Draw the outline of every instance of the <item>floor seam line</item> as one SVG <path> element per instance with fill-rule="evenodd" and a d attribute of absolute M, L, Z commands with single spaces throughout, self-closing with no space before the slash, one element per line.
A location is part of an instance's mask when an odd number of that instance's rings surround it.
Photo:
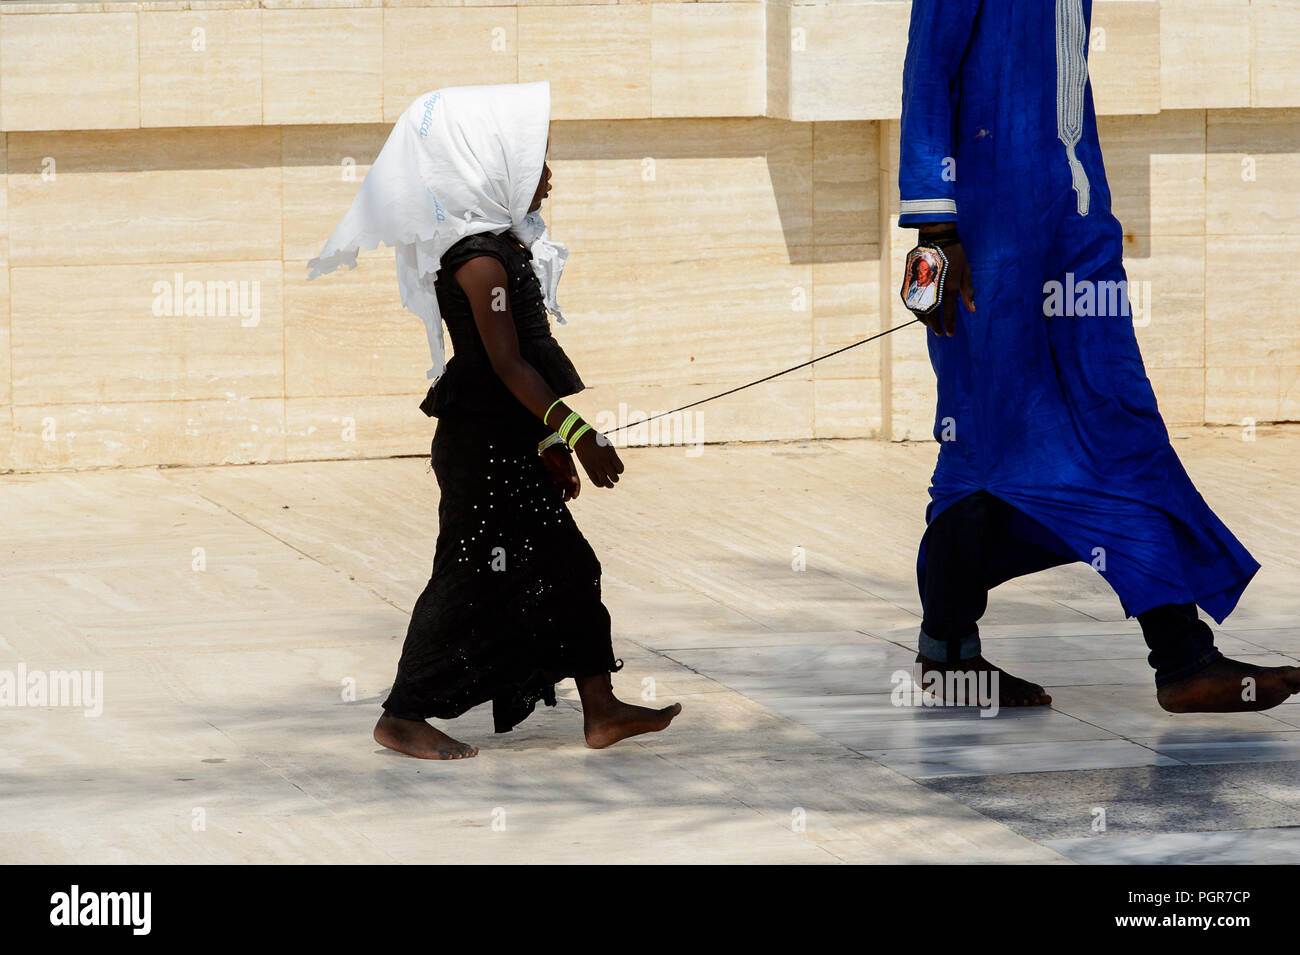
<path fill-rule="evenodd" d="M 410 609 L 394 602 L 368 585 L 357 580 L 343 571 L 330 565 L 314 555 L 297 546 L 228 506 L 187 485 L 182 485 L 191 493 L 264 535 L 336 575 L 347 576 L 348 582 L 356 585 L 389 606 L 404 613 L 408 613 Z"/>

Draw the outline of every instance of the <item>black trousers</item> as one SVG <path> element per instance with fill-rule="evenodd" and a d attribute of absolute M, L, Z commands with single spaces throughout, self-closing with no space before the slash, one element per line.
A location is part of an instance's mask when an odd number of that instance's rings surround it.
<path fill-rule="evenodd" d="M 989 543 L 1001 535 L 995 533 L 1014 512 L 1012 506 L 986 491 L 978 491 L 957 502 L 933 520 L 927 531 L 925 575 L 921 583 L 923 615 L 919 649 L 922 655 L 938 662 L 955 662 L 981 655 L 978 621 L 987 608 L 989 586 L 984 570 L 991 565 Z M 1148 661 L 1155 671 L 1156 686 L 1178 681 L 1221 658 L 1222 654 L 1215 648 L 1211 629 L 1199 617 L 1195 604 L 1167 604 L 1136 615 L 1150 651 Z"/>

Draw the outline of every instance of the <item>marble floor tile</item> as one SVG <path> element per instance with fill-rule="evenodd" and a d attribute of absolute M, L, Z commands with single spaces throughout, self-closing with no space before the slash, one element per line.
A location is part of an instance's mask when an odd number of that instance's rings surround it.
<path fill-rule="evenodd" d="M 1130 739 L 1140 737 L 1172 742 L 1212 741 L 1230 738 L 1246 738 L 1287 731 L 1289 727 L 1276 716 L 1281 706 L 1265 713 L 1207 714 L 1172 714 L 1160 708 L 1156 700 L 1154 686 L 1148 685 L 1099 685 L 1052 687 L 1053 709 Z"/>
<path fill-rule="evenodd" d="M 451 720 L 452 731 L 480 745 L 480 758 L 448 765 L 411 760 L 378 747 L 369 734 L 393 676 L 410 607 L 427 580 L 437 531 L 437 490 L 423 458 L 237 467 L 0 475 L 0 670 L 24 664 L 96 667 L 105 675 L 105 712 L 92 720 L 69 708 L 0 708 L 0 833 L 0 861 L 202 863 L 503 861 L 1060 863 L 1092 853 L 1199 861 L 1276 856 L 1300 821 L 1300 697 L 1265 714 L 1172 717 L 1157 708 L 1139 629 L 1086 566 L 1063 567 L 997 588 L 982 626 L 991 659 L 1052 687 L 1054 707 L 982 718 L 970 710 L 894 706 L 892 675 L 911 670 L 919 618 L 914 565 L 935 451 L 932 444 L 830 441 L 712 446 L 695 459 L 658 449 L 626 449 L 627 475 L 615 493 L 586 488 L 572 511 L 602 562 L 615 651 L 627 664 L 612 680 L 623 699 L 685 704 L 671 729 L 598 752 L 586 748 L 574 684 L 509 734 L 494 734 L 489 704 Z M 1265 664 L 1294 662 L 1300 602 L 1290 544 L 1300 527 L 1290 509 L 1257 507 L 1261 481 L 1280 502 L 1298 500 L 1300 432 L 1254 445 L 1249 474 L 1208 433 L 1179 445 L 1190 472 L 1264 566 L 1218 638 L 1226 650 Z M 1092 832 L 1097 807 L 1107 809 L 1107 831 Z M 1233 830 L 1268 832 L 1256 843 Z"/>
<path fill-rule="evenodd" d="M 978 713 L 969 711 L 966 719 L 931 719 L 919 714 L 915 719 L 860 723 L 830 719 L 805 721 L 808 727 L 859 752 L 904 750 L 939 747 L 977 747 L 988 744 L 1000 744 L 1115 739 L 1115 735 L 1102 729 L 1049 710 L 1038 716 L 1024 718 L 1011 715 L 1014 711 L 1004 710 L 990 718 L 981 718 Z"/>
<path fill-rule="evenodd" d="M 912 696 L 909 703 L 900 706 L 898 698 L 882 694 L 849 695 L 771 696 L 760 692 L 754 698 L 768 708 L 853 749 L 901 749 L 932 745 L 957 745 L 963 743 L 1006 742 L 1116 738 L 1113 733 L 1048 708 L 1001 708 L 993 716 L 981 716 L 981 708 L 925 705 Z"/>
<path fill-rule="evenodd" d="M 1261 762 L 1227 763 L 1204 768 L 1221 772 L 1236 785 L 1267 798 L 1272 801 L 1291 808 L 1300 808 L 1300 762 Z"/>
<path fill-rule="evenodd" d="M 1150 651 L 1135 625 L 1131 632 L 1100 634 L 1016 637 L 1008 636 L 990 639 L 984 649 L 988 658 L 999 665 L 1019 663 L 1138 660 L 1144 663 Z M 1262 648 L 1236 635 L 1220 634 L 1215 645 L 1228 656 L 1260 655 Z"/>
<path fill-rule="evenodd" d="M 887 642 L 878 637 L 854 630 L 805 632 L 756 630 L 757 631 L 717 632 L 700 631 L 658 635 L 644 639 L 648 645 L 665 652 L 679 650 L 747 648 L 752 647 L 855 644 L 878 644 Z"/>
<path fill-rule="evenodd" d="M 1070 741 L 1068 745 L 1040 742 L 927 747 L 890 750 L 859 750 L 864 754 L 914 779 L 927 779 L 946 776 L 1012 773 L 1048 773 L 1066 770 L 1136 766 L 1176 765 L 1178 761 L 1131 742 L 1120 739 Z"/>
<path fill-rule="evenodd" d="M 1100 659 L 1057 662 L 1053 661 L 1029 661 L 1017 663 L 1013 671 L 1015 675 L 1050 688 L 1058 687 L 1114 684 L 1154 686 L 1153 672 L 1142 658 L 1116 660 Z M 1281 655 L 1260 653 L 1256 654 L 1242 654 L 1236 659 L 1261 666 L 1280 666 L 1293 665 L 1293 661 Z"/>
<path fill-rule="evenodd" d="M 1231 629 L 1223 631 L 1224 635 L 1229 635 L 1246 643 L 1268 651 L 1285 655 L 1294 659 L 1300 659 L 1300 626 L 1278 629 Z"/>
<path fill-rule="evenodd" d="M 1294 865 L 1300 863 L 1300 828 L 1283 828 L 1204 832 L 1190 832 L 1115 838 L 1050 840 L 1044 844 L 1081 864 L 1180 865 L 1214 864 L 1219 865 Z"/>
<path fill-rule="evenodd" d="M 1142 834 L 1300 825 L 1300 805 L 1283 803 L 1252 786 L 1237 767 L 1215 766 L 1163 765 L 1037 773 L 952 777 L 926 780 L 926 785 L 953 798 L 1035 840 L 1104 838 L 1109 840 Z M 1291 791 L 1300 795 L 1300 787 L 1292 787 Z"/>
<path fill-rule="evenodd" d="M 1120 636 L 1131 631 L 1140 643 L 1141 635 L 1134 620 L 1119 624 L 1110 620 L 1096 620 L 1079 615 L 1077 619 L 1066 621 L 1036 621 L 1020 623 L 993 623 L 985 619 L 980 620 L 981 640 L 996 641 L 1015 638 L 1048 640 L 1059 637 L 1094 636 Z M 864 631 L 899 643 L 915 646 L 919 623 L 918 624 L 890 628 L 874 627 L 868 623 L 863 626 Z"/>
<path fill-rule="evenodd" d="M 883 641 L 861 643 L 684 650 L 673 650 L 667 655 L 680 663 L 748 695 L 770 693 L 778 695 L 857 694 L 890 691 L 894 685 L 893 674 L 901 671 L 910 672 L 916 653 Z"/>
<path fill-rule="evenodd" d="M 1133 741 L 1189 764 L 1208 764 L 1264 762 L 1271 763 L 1300 761 L 1300 731 L 1294 732 L 1264 733 L 1227 740 L 1181 741 L 1173 742 L 1160 738 L 1137 739 Z"/>
<path fill-rule="evenodd" d="M 1287 725 L 1300 728 L 1300 696 L 1294 696 L 1283 703 L 1267 711 L 1267 715 L 1276 720 Z"/>

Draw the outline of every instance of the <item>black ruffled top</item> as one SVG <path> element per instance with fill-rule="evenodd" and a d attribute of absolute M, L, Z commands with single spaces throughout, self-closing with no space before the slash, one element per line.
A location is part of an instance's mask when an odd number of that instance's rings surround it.
<path fill-rule="evenodd" d="M 457 268 L 469 259 L 487 254 L 501 261 L 508 278 L 507 292 L 522 357 L 530 363 L 560 398 L 574 394 L 585 387 L 574 366 L 552 335 L 539 280 L 531 267 L 531 252 L 509 230 L 500 234 L 482 233 L 463 238 L 444 253 L 434 281 L 439 308 L 452 342 L 453 357 L 420 406 L 426 415 L 441 417 L 449 413 L 472 413 L 527 412 L 495 374 L 476 326 L 468 298 L 453 276 Z"/>

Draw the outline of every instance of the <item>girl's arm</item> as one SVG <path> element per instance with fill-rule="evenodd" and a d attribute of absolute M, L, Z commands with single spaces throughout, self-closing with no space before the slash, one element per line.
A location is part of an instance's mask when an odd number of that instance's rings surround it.
<path fill-rule="evenodd" d="M 477 328 L 494 372 L 512 394 L 548 427 L 558 429 L 571 411 L 564 402 L 557 402 L 556 395 L 535 368 L 521 355 L 507 292 L 508 282 L 505 267 L 492 256 L 478 256 L 465 261 L 454 274 L 470 303 Z M 597 486 L 612 487 L 624 469 L 612 444 L 591 428 L 576 443 L 574 450 L 590 478 Z"/>

